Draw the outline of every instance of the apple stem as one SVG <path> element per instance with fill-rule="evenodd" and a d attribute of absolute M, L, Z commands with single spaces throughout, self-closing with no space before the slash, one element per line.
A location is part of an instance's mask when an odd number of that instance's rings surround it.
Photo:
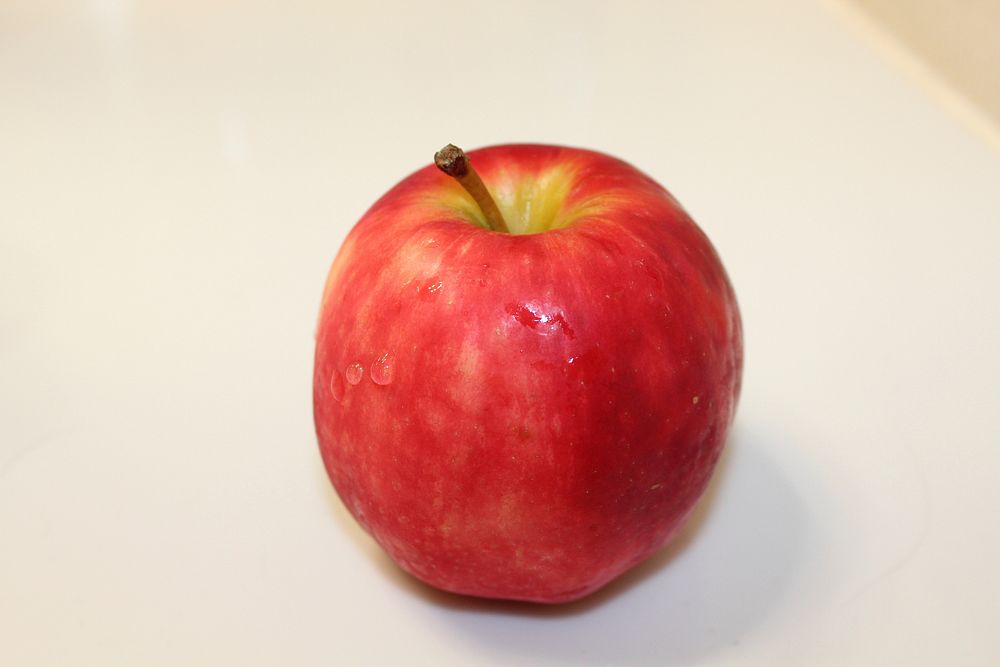
<path fill-rule="evenodd" d="M 435 165 L 446 174 L 456 179 L 461 186 L 465 189 L 478 205 L 491 229 L 498 232 L 509 233 L 509 229 L 502 215 L 493 198 L 463 150 L 452 144 L 448 144 L 434 155 Z"/>

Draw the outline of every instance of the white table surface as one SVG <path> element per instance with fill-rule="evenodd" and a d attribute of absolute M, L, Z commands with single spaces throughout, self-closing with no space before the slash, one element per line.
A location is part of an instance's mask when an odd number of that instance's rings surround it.
<path fill-rule="evenodd" d="M 60 4 L 27 0 L 0 5 L 0 665 L 1000 665 L 1000 429 L 997 417 L 1000 369 L 1000 155 L 889 64 L 825 5 L 813 2 L 587 3 L 283 3 L 98 1 Z M 632 162 L 668 186 L 715 241 L 741 298 L 748 346 L 744 393 L 730 445 L 710 494 L 681 542 L 590 599 L 561 609 L 478 602 L 436 593 L 402 575 L 350 519 L 325 480 L 312 429 L 310 381 L 314 324 L 324 275 L 342 238 L 369 204 L 448 141 L 469 147 L 512 141 L 563 143 L 607 150 Z"/>

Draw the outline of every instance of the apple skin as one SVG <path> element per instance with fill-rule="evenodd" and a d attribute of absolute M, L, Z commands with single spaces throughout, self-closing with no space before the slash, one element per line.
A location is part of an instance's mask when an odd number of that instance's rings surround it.
<path fill-rule="evenodd" d="M 469 157 L 508 219 L 527 218 L 525 200 L 557 212 L 560 228 L 533 234 L 502 234 L 476 225 L 477 207 L 456 182 L 430 165 L 401 181 L 365 214 L 345 240 L 327 279 L 318 326 L 314 375 L 314 413 L 321 454 L 330 479 L 349 511 L 401 568 L 436 588 L 468 595 L 549 603 L 567 602 L 591 593 L 660 549 L 679 530 L 706 486 L 723 447 L 740 392 L 743 334 L 733 289 L 710 241 L 666 190 L 630 165 L 594 151 L 539 145 L 506 145 L 470 151 Z"/>

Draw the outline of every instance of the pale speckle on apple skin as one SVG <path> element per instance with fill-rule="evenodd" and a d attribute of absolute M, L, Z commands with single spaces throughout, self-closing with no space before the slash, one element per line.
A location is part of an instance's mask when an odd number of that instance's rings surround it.
<path fill-rule="evenodd" d="M 463 344 L 460 350 L 456 366 L 456 369 L 461 377 L 473 380 L 479 377 L 480 361 L 481 354 L 480 348 L 471 341 L 467 339 Z"/>
<path fill-rule="evenodd" d="M 697 405 L 699 402 L 700 398 L 698 395 L 694 395 L 692 399 L 692 404 Z"/>

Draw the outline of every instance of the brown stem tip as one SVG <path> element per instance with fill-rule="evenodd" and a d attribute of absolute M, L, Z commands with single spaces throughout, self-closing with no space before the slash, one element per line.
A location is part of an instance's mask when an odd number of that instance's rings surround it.
<path fill-rule="evenodd" d="M 456 179 L 477 204 L 490 228 L 495 231 L 509 233 L 509 229 L 493 198 L 466 155 L 462 149 L 452 144 L 448 144 L 434 155 L 435 164 L 442 172 Z"/>
<path fill-rule="evenodd" d="M 434 160 L 437 167 L 442 171 L 450 176 L 457 178 L 461 178 L 468 173 L 469 165 L 468 158 L 462 149 L 452 144 L 448 144 L 434 155 Z"/>

